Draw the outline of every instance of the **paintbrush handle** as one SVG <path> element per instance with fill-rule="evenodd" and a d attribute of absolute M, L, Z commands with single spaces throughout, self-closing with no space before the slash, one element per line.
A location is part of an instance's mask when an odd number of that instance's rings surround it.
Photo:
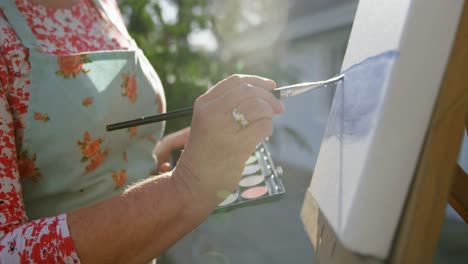
<path fill-rule="evenodd" d="M 136 119 L 113 124 L 107 125 L 106 128 L 107 131 L 111 131 L 121 129 L 163 121 L 191 115 L 193 114 L 193 107 L 189 107 L 166 113 L 147 117 L 143 117 Z M 324 81 L 303 83 L 287 86 L 277 88 L 271 92 L 278 99 L 285 99 L 291 96 L 297 95 L 313 89 L 321 87 L 325 87 L 329 84 L 335 83 L 342 80 L 344 77 L 343 73 L 340 75 Z"/>
<path fill-rule="evenodd" d="M 192 115 L 193 113 L 193 107 L 188 107 L 190 108 L 185 108 L 161 114 L 145 117 L 138 118 L 133 120 L 126 121 L 108 125 L 106 126 L 106 130 L 109 131 L 117 130 L 142 125 L 159 122 L 163 121 Z M 271 92 L 277 99 L 281 99 L 281 93 L 278 89 Z"/>
<path fill-rule="evenodd" d="M 106 126 L 106 131 L 110 131 L 127 128 L 142 125 L 159 122 L 186 116 L 191 116 L 193 113 L 193 107 L 187 107 L 189 108 L 185 108 L 174 111 L 169 112 L 162 114 L 155 115 L 146 117 L 142 117 L 137 119 L 126 121 L 109 125 Z"/>

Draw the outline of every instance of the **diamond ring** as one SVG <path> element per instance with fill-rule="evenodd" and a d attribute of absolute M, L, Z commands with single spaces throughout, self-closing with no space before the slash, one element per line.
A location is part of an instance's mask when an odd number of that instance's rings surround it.
<path fill-rule="evenodd" d="M 242 128 L 246 127 L 250 124 L 249 122 L 244 115 L 239 109 L 235 108 L 232 111 L 232 115 L 234 119 Z"/>

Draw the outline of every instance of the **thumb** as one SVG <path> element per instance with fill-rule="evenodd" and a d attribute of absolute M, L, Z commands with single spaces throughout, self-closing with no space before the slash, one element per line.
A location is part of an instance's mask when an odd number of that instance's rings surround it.
<path fill-rule="evenodd" d="M 167 172 L 172 170 L 172 167 L 170 163 L 168 162 L 164 162 L 159 165 L 158 166 L 158 172 L 161 173 Z"/>

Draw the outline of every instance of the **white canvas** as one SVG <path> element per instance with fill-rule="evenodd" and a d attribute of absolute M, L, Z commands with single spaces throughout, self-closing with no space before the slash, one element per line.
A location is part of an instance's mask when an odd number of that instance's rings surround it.
<path fill-rule="evenodd" d="M 309 191 L 312 193 L 324 215 L 345 247 L 362 254 L 383 258 L 387 257 L 418 158 L 450 53 L 464 1 L 460 0 L 361 0 L 359 5 L 342 68 L 345 77 L 343 82 L 338 85 Z"/>

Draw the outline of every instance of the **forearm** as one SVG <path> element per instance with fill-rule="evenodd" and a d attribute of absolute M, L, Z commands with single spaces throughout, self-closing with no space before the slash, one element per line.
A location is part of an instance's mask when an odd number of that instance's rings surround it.
<path fill-rule="evenodd" d="M 144 263 L 161 253 L 203 221 L 222 199 L 237 186 L 246 160 L 260 141 L 271 135 L 273 129 L 272 118 L 273 114 L 283 112 L 284 106 L 270 93 L 277 85 L 272 81 L 253 76 L 244 76 L 236 75 L 223 80 L 196 101 L 192 121 L 192 127 L 187 145 L 172 175 L 159 176 L 139 184 L 119 196 L 90 207 L 78 210 L 69 214 L 69 228 L 79 256 L 84 263 Z M 235 106 L 245 113 L 251 125 L 246 126 L 236 123 L 229 114 Z"/>
<path fill-rule="evenodd" d="M 68 221 L 70 232 L 80 259 L 84 263 L 144 263 L 162 253 L 180 238 L 202 222 L 205 217 L 213 210 L 218 202 L 202 193 L 191 193 L 184 179 L 183 171 L 179 170 L 178 175 L 170 176 L 166 174 L 146 180 L 127 190 L 121 195 L 86 208 L 80 209 L 69 214 Z"/>

